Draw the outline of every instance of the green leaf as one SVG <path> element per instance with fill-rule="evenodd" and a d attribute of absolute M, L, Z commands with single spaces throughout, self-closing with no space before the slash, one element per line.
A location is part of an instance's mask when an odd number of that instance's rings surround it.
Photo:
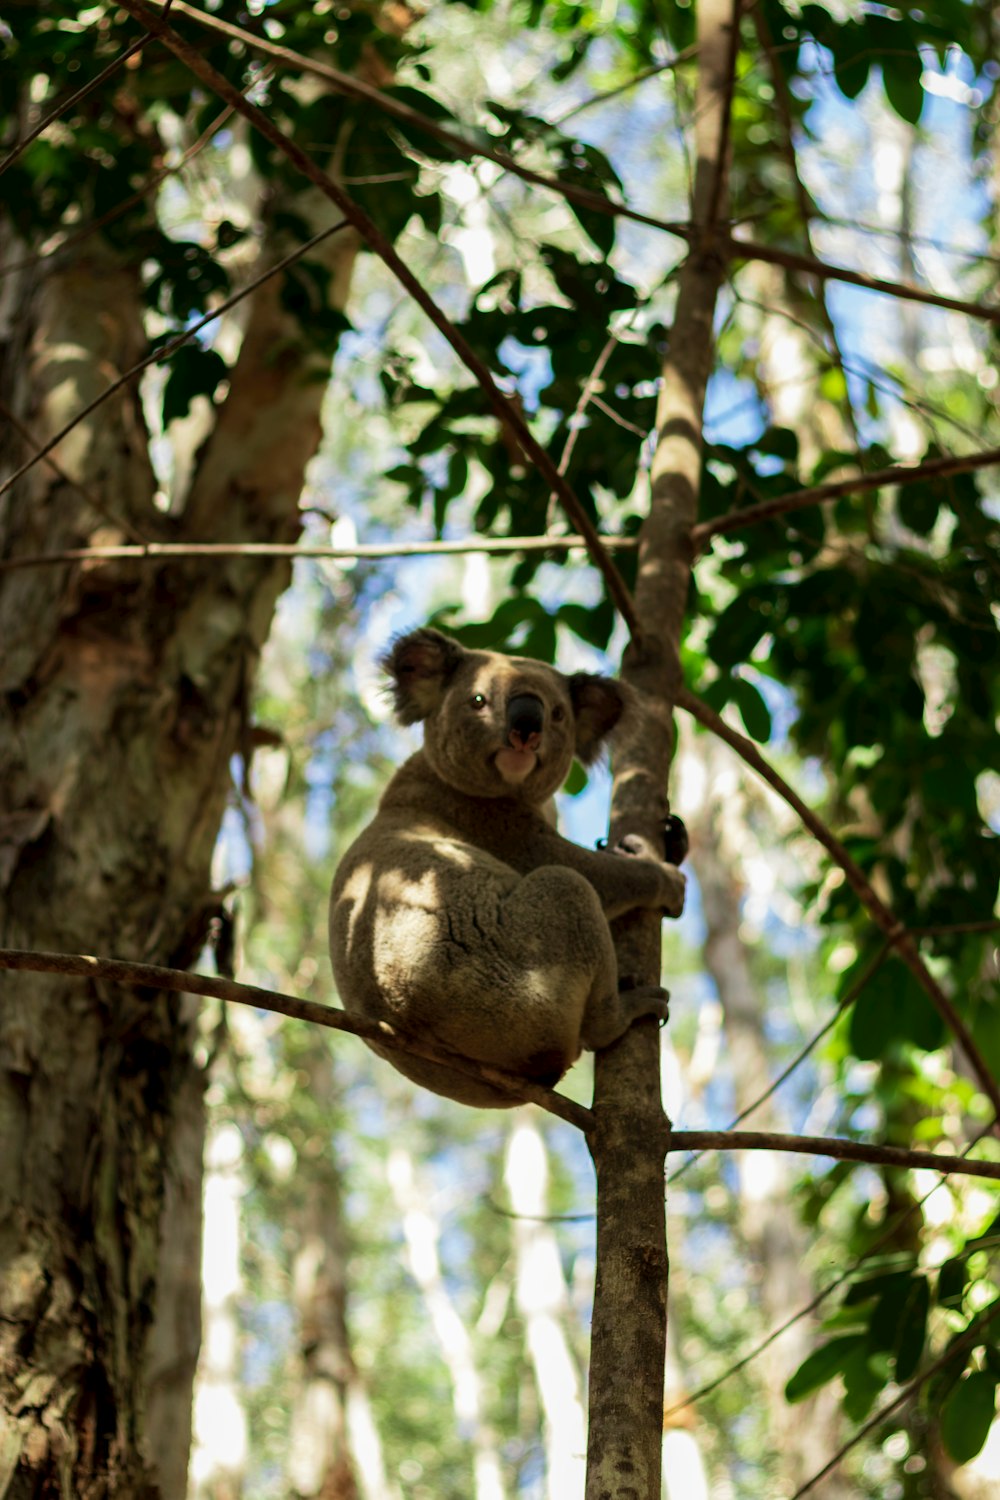
<path fill-rule="evenodd" d="M 996 1413 L 996 1378 L 989 1372 L 982 1370 L 972 1372 L 957 1384 L 949 1395 L 942 1408 L 940 1430 L 944 1446 L 956 1463 L 963 1464 L 975 1457 L 983 1447 Z"/>
<path fill-rule="evenodd" d="M 847 1335 L 831 1340 L 808 1356 L 788 1381 L 785 1388 L 786 1401 L 793 1404 L 804 1399 L 815 1390 L 843 1372 L 850 1355 L 861 1349 L 867 1338 L 861 1333 Z"/>
<path fill-rule="evenodd" d="M 183 345 L 169 358 L 170 372 L 164 388 L 162 410 L 163 426 L 186 415 L 194 398 L 199 395 L 207 396 L 211 400 L 219 383 L 228 373 L 226 363 L 217 352 L 192 343 Z"/>
<path fill-rule="evenodd" d="M 865 1060 L 881 1060 L 895 1043 L 908 1042 L 924 1050 L 932 1050 L 941 1044 L 944 1024 L 921 986 L 899 959 L 889 960 L 872 978 L 859 997 L 852 1012 L 849 1030 L 850 1044 L 856 1056 Z"/>
<path fill-rule="evenodd" d="M 953 1257 L 942 1264 L 938 1272 L 937 1298 L 939 1305 L 959 1309 L 964 1298 L 967 1276 L 967 1263 L 965 1257 Z"/>
<path fill-rule="evenodd" d="M 883 82 L 888 100 L 895 112 L 910 124 L 916 124 L 919 120 L 922 109 L 924 95 L 921 85 L 922 64 L 919 55 L 915 53 L 901 56 L 882 56 Z"/>
<path fill-rule="evenodd" d="M 895 1379 L 899 1384 L 905 1383 L 915 1373 L 922 1354 L 926 1338 L 927 1320 L 930 1302 L 930 1289 L 926 1276 L 917 1278 L 903 1308 L 896 1346 Z"/>
<path fill-rule="evenodd" d="M 581 764 L 575 758 L 562 789 L 564 793 L 573 796 L 579 795 L 587 786 L 589 779 L 587 773 Z"/>
<path fill-rule="evenodd" d="M 759 743 L 766 743 L 770 738 L 772 726 L 771 716 L 765 700 L 756 686 L 745 678 L 737 677 L 733 683 L 733 695 L 748 735 Z"/>

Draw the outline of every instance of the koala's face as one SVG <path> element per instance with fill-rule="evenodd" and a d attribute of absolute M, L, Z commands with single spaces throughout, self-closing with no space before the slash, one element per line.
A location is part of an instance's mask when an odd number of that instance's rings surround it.
<path fill-rule="evenodd" d="M 540 662 L 488 652 L 469 651 L 438 632 L 427 629 L 414 632 L 398 641 L 384 664 L 394 682 L 397 713 L 403 722 L 424 721 L 425 755 L 437 774 L 456 789 L 473 796 L 512 796 L 540 805 L 565 782 L 574 754 L 586 761 L 593 759 L 624 710 L 625 698 L 620 683 L 579 673 L 569 678 Z"/>

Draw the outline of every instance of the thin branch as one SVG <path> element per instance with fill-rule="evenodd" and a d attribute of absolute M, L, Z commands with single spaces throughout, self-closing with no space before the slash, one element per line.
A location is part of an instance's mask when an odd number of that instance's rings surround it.
<path fill-rule="evenodd" d="M 939 307 L 993 322 L 1000 322 L 1000 307 L 945 296 L 908 283 L 892 281 L 824 262 L 811 256 L 766 245 L 757 241 L 730 236 L 724 246 L 731 260 L 758 260 L 853 285 L 896 298 Z"/>
<path fill-rule="evenodd" d="M 697 57 L 700 50 L 697 44 L 691 44 L 666 62 L 649 65 L 624 81 L 606 90 L 596 92 L 568 109 L 549 122 L 552 127 L 561 127 L 566 121 L 587 109 L 619 96 L 650 78 L 675 69 Z"/>
<path fill-rule="evenodd" d="M 877 894 L 842 842 L 765 759 L 752 741 L 731 726 L 686 687 L 677 694 L 677 704 L 731 746 L 798 814 L 802 822 L 842 870 L 849 885 L 926 993 L 963 1051 L 980 1086 L 991 1102 L 1000 1134 L 1000 1089 L 966 1024 L 921 958 L 911 935 Z"/>
<path fill-rule="evenodd" d="M 883 964 L 891 949 L 891 944 L 886 940 L 864 971 L 850 987 L 825 1023 L 813 1034 L 795 1056 L 756 1098 L 733 1118 L 724 1128 L 728 1131 L 732 1131 L 771 1098 L 804 1062 L 857 999 L 863 990 Z M 673 1185 L 702 1156 L 700 1151 L 667 1177 L 667 1187 Z"/>
<path fill-rule="evenodd" d="M 270 267 L 166 344 L 152 352 L 117 378 L 34 453 L 33 457 L 0 483 L 0 497 L 39 461 L 46 458 L 74 429 L 108 399 L 153 364 L 164 362 L 183 345 L 191 342 L 195 335 L 271 278 L 299 259 L 323 240 L 346 227 L 348 221 L 344 219 L 324 229 Z"/>
<path fill-rule="evenodd" d="M 699 553 L 713 536 L 732 532 L 811 505 L 822 503 L 844 496 L 893 485 L 916 483 L 928 479 L 941 478 L 1000 464 L 1000 446 L 964 455 L 946 455 L 913 465 L 895 465 L 884 469 L 791 492 L 698 524 L 691 531 L 692 544 Z"/>
<path fill-rule="evenodd" d="M 379 256 L 446 339 L 475 378 L 498 420 L 508 429 L 527 458 L 556 493 L 577 531 L 586 538 L 591 559 L 604 577 L 609 593 L 634 635 L 638 634 L 638 620 L 631 594 L 602 544 L 600 537 L 586 511 L 514 404 L 502 393 L 489 370 L 451 320 L 442 311 L 380 229 L 331 176 L 325 172 L 272 122 L 269 116 L 248 101 L 238 89 L 171 28 L 164 25 L 142 0 L 121 0 L 125 9 L 160 38 L 210 90 L 234 106 L 251 124 L 338 207 L 373 252 Z"/>
<path fill-rule="evenodd" d="M 851 1450 L 870 1432 L 886 1420 L 894 1411 L 911 1399 L 932 1376 L 945 1367 L 957 1356 L 977 1344 L 986 1328 L 1000 1315 L 1000 1298 L 997 1298 L 973 1323 L 964 1334 L 950 1342 L 944 1353 L 904 1386 L 899 1394 L 859 1428 L 849 1440 L 841 1446 L 824 1467 L 813 1475 L 795 1491 L 789 1500 L 799 1500 L 834 1469 Z"/>
<path fill-rule="evenodd" d="M 829 1157 L 841 1160 L 865 1162 L 902 1169 L 925 1169 L 1000 1180 L 1000 1161 L 971 1161 L 963 1157 L 885 1145 L 869 1144 L 846 1139 L 748 1131 L 672 1131 L 669 1150 L 761 1150 Z"/>
<path fill-rule="evenodd" d="M 853 1278 L 869 1260 L 887 1245 L 895 1243 L 901 1229 L 947 1181 L 949 1174 L 945 1171 L 940 1180 L 917 1200 L 900 1212 L 892 1216 L 874 1241 L 844 1270 L 823 1285 L 810 1301 L 798 1309 L 774 1329 L 749 1351 L 715 1377 L 688 1396 L 665 1411 L 665 1420 L 684 1409 L 692 1406 L 716 1390 L 730 1378 L 745 1368 L 770 1347 L 789 1330 L 817 1309 L 831 1294 Z M 986 1127 L 964 1148 L 963 1157 L 976 1145 L 990 1133 L 991 1127 Z"/>
<path fill-rule="evenodd" d="M 219 977 L 212 977 L 154 965 L 85 955 L 0 949 L 0 969 L 49 973 L 100 980 L 137 987 L 214 998 L 225 1002 L 249 1005 L 311 1024 L 348 1032 L 388 1050 L 404 1052 L 442 1064 L 492 1085 L 517 1098 L 534 1103 L 587 1133 L 594 1122 L 590 1110 L 553 1091 L 407 1035 L 384 1023 L 377 1023 L 327 1005 Z"/>
<path fill-rule="evenodd" d="M 346 561 L 424 556 L 480 554 L 496 555 L 587 550 L 587 541 L 579 535 L 553 534 L 538 536 L 460 540 L 359 544 L 351 548 L 325 545 L 260 543 L 148 543 L 133 545 L 109 545 L 14 557 L 0 560 L 0 574 L 24 568 L 107 561 L 164 561 L 201 557 L 213 559 L 244 556 L 341 560 Z M 635 550 L 637 538 L 601 535 L 602 544 L 610 550 Z"/>
<path fill-rule="evenodd" d="M 41 446 L 31 430 L 0 400 L 0 416 L 9 423 L 35 457 L 42 458 L 47 466 L 64 483 L 75 489 L 93 509 L 106 520 L 132 538 L 140 552 L 145 544 L 143 534 L 126 518 L 118 516 L 104 505 L 100 498 L 86 486 L 72 476 L 49 454 L 43 455 Z M 0 572 L 5 571 L 10 565 L 0 561 Z"/>
<path fill-rule="evenodd" d="M 107 80 L 132 56 L 153 40 L 152 33 L 147 33 L 122 51 L 101 71 L 74 93 L 61 101 L 22 139 L 18 142 L 0 163 L 1 176 L 44 131 L 64 114 Z"/>
<path fill-rule="evenodd" d="M 65 235 L 48 249 L 15 261 L 0 264 L 0 278 L 54 258 L 85 240 L 93 233 L 113 222 L 130 209 L 140 203 L 164 181 L 180 172 L 197 155 L 203 150 L 234 112 L 231 106 L 226 105 L 192 145 L 185 150 L 179 161 L 153 174 L 133 193 L 97 218 Z"/>

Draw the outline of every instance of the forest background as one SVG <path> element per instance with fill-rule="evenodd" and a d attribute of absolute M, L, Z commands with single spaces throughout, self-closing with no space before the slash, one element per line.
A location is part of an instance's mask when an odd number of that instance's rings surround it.
<path fill-rule="evenodd" d="M 996 948 L 1000 813 L 997 717 L 997 16 L 989 4 L 872 5 L 440 4 L 77 5 L 11 4 L 2 23 L 0 482 L 0 939 L 7 949 L 102 955 L 221 973 L 331 1004 L 324 912 L 332 867 L 414 738 L 389 725 L 376 661 L 395 632 L 432 617 L 464 641 L 614 671 L 629 637 L 604 574 L 565 535 L 595 525 L 629 588 L 671 417 L 661 408 L 699 275 L 712 352 L 671 801 L 692 831 L 689 910 L 665 932 L 672 1019 L 661 1039 L 664 1105 L 677 1130 L 750 1126 L 996 1160 L 1000 1019 Z M 0 1495 L 497 1497 L 583 1494 L 587 1347 L 595 1263 L 593 1169 L 580 1131 L 538 1110 L 476 1113 L 414 1091 L 353 1039 L 253 1010 L 91 979 L 4 973 L 0 1014 Z M 670 1330 L 663 1438 L 665 1493 L 672 1497 L 983 1496 L 999 1478 L 996 1190 L 984 1177 L 746 1151 L 669 1157 Z M 284 154 L 149 30 L 161 12 L 200 57 L 358 204 L 443 316 L 430 323 L 386 261 Z M 708 26 L 721 11 L 739 21 L 725 89 L 720 163 L 694 234 Z M 559 807 L 565 832 L 589 844 L 606 831 L 609 777 L 573 777 Z M 500 395 L 499 407 L 448 334 L 456 329 Z M 590 1100 L 589 1059 L 563 1091 Z M 820 820 L 808 832 L 788 790 Z"/>

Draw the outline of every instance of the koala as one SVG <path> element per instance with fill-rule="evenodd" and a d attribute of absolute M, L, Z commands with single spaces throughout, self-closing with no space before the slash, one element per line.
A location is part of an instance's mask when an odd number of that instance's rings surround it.
<path fill-rule="evenodd" d="M 632 850 L 586 850 L 558 835 L 550 798 L 564 782 L 574 756 L 591 763 L 626 711 L 627 690 L 615 680 L 581 673 L 569 676 L 534 660 L 468 649 L 434 629 L 421 628 L 398 639 L 384 660 L 401 723 L 424 722 L 424 745 L 392 776 L 373 820 L 350 847 L 336 871 L 330 906 L 330 948 L 336 984 L 346 1009 L 529 1080 L 552 1086 L 585 1049 L 608 1047 L 640 1016 L 666 1017 L 666 994 L 659 986 L 620 987 L 609 921 L 635 908 L 678 916 L 683 906 L 684 877 L 675 866 Z M 436 1063 L 376 1047 L 402 1074 L 438 1094 L 478 1107 L 509 1107 L 519 1101 L 485 1083 Z"/>

